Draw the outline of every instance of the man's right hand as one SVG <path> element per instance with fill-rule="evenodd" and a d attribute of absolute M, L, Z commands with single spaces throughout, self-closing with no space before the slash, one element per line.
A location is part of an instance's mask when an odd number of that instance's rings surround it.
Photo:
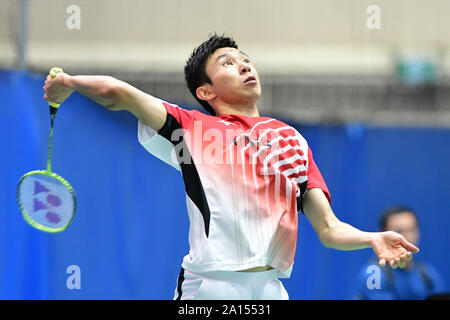
<path fill-rule="evenodd" d="M 73 92 L 74 90 L 66 85 L 67 80 L 70 76 L 67 74 L 62 72 L 57 74 L 53 79 L 49 74 L 47 77 L 43 89 L 45 93 L 44 95 L 44 99 L 49 102 L 53 102 L 59 104 L 63 103 Z"/>

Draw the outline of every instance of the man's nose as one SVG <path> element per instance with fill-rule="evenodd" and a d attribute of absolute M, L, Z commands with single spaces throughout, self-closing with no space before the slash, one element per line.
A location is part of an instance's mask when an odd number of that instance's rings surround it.
<path fill-rule="evenodd" d="M 242 75 L 243 74 L 248 73 L 252 70 L 251 69 L 249 65 L 245 63 L 241 63 L 240 70 Z"/>

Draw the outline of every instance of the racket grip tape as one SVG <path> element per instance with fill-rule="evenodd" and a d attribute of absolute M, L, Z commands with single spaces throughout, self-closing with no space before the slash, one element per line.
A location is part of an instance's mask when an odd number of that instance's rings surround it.
<path fill-rule="evenodd" d="M 55 78 L 58 73 L 62 73 L 63 71 L 63 69 L 59 67 L 52 67 L 49 72 L 49 76 L 50 74 L 51 78 Z M 53 102 L 49 102 L 49 105 L 54 108 L 56 109 L 60 107 L 60 104 L 55 103 Z"/>

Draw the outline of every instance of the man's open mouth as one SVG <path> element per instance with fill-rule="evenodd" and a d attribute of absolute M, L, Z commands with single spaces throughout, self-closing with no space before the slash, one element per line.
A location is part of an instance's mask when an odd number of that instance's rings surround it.
<path fill-rule="evenodd" d="M 250 76 L 243 82 L 245 83 L 252 82 L 256 82 L 256 78 L 254 76 Z"/>

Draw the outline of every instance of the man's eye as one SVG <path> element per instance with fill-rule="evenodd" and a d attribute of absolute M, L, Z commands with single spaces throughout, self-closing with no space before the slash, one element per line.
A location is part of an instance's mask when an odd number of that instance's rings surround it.
<path fill-rule="evenodd" d="M 230 61 L 226 61 L 225 60 L 224 65 L 232 65 L 232 62 Z"/>
<path fill-rule="evenodd" d="M 246 63 L 250 63 L 250 61 L 251 60 L 247 59 L 242 60 Z"/>

